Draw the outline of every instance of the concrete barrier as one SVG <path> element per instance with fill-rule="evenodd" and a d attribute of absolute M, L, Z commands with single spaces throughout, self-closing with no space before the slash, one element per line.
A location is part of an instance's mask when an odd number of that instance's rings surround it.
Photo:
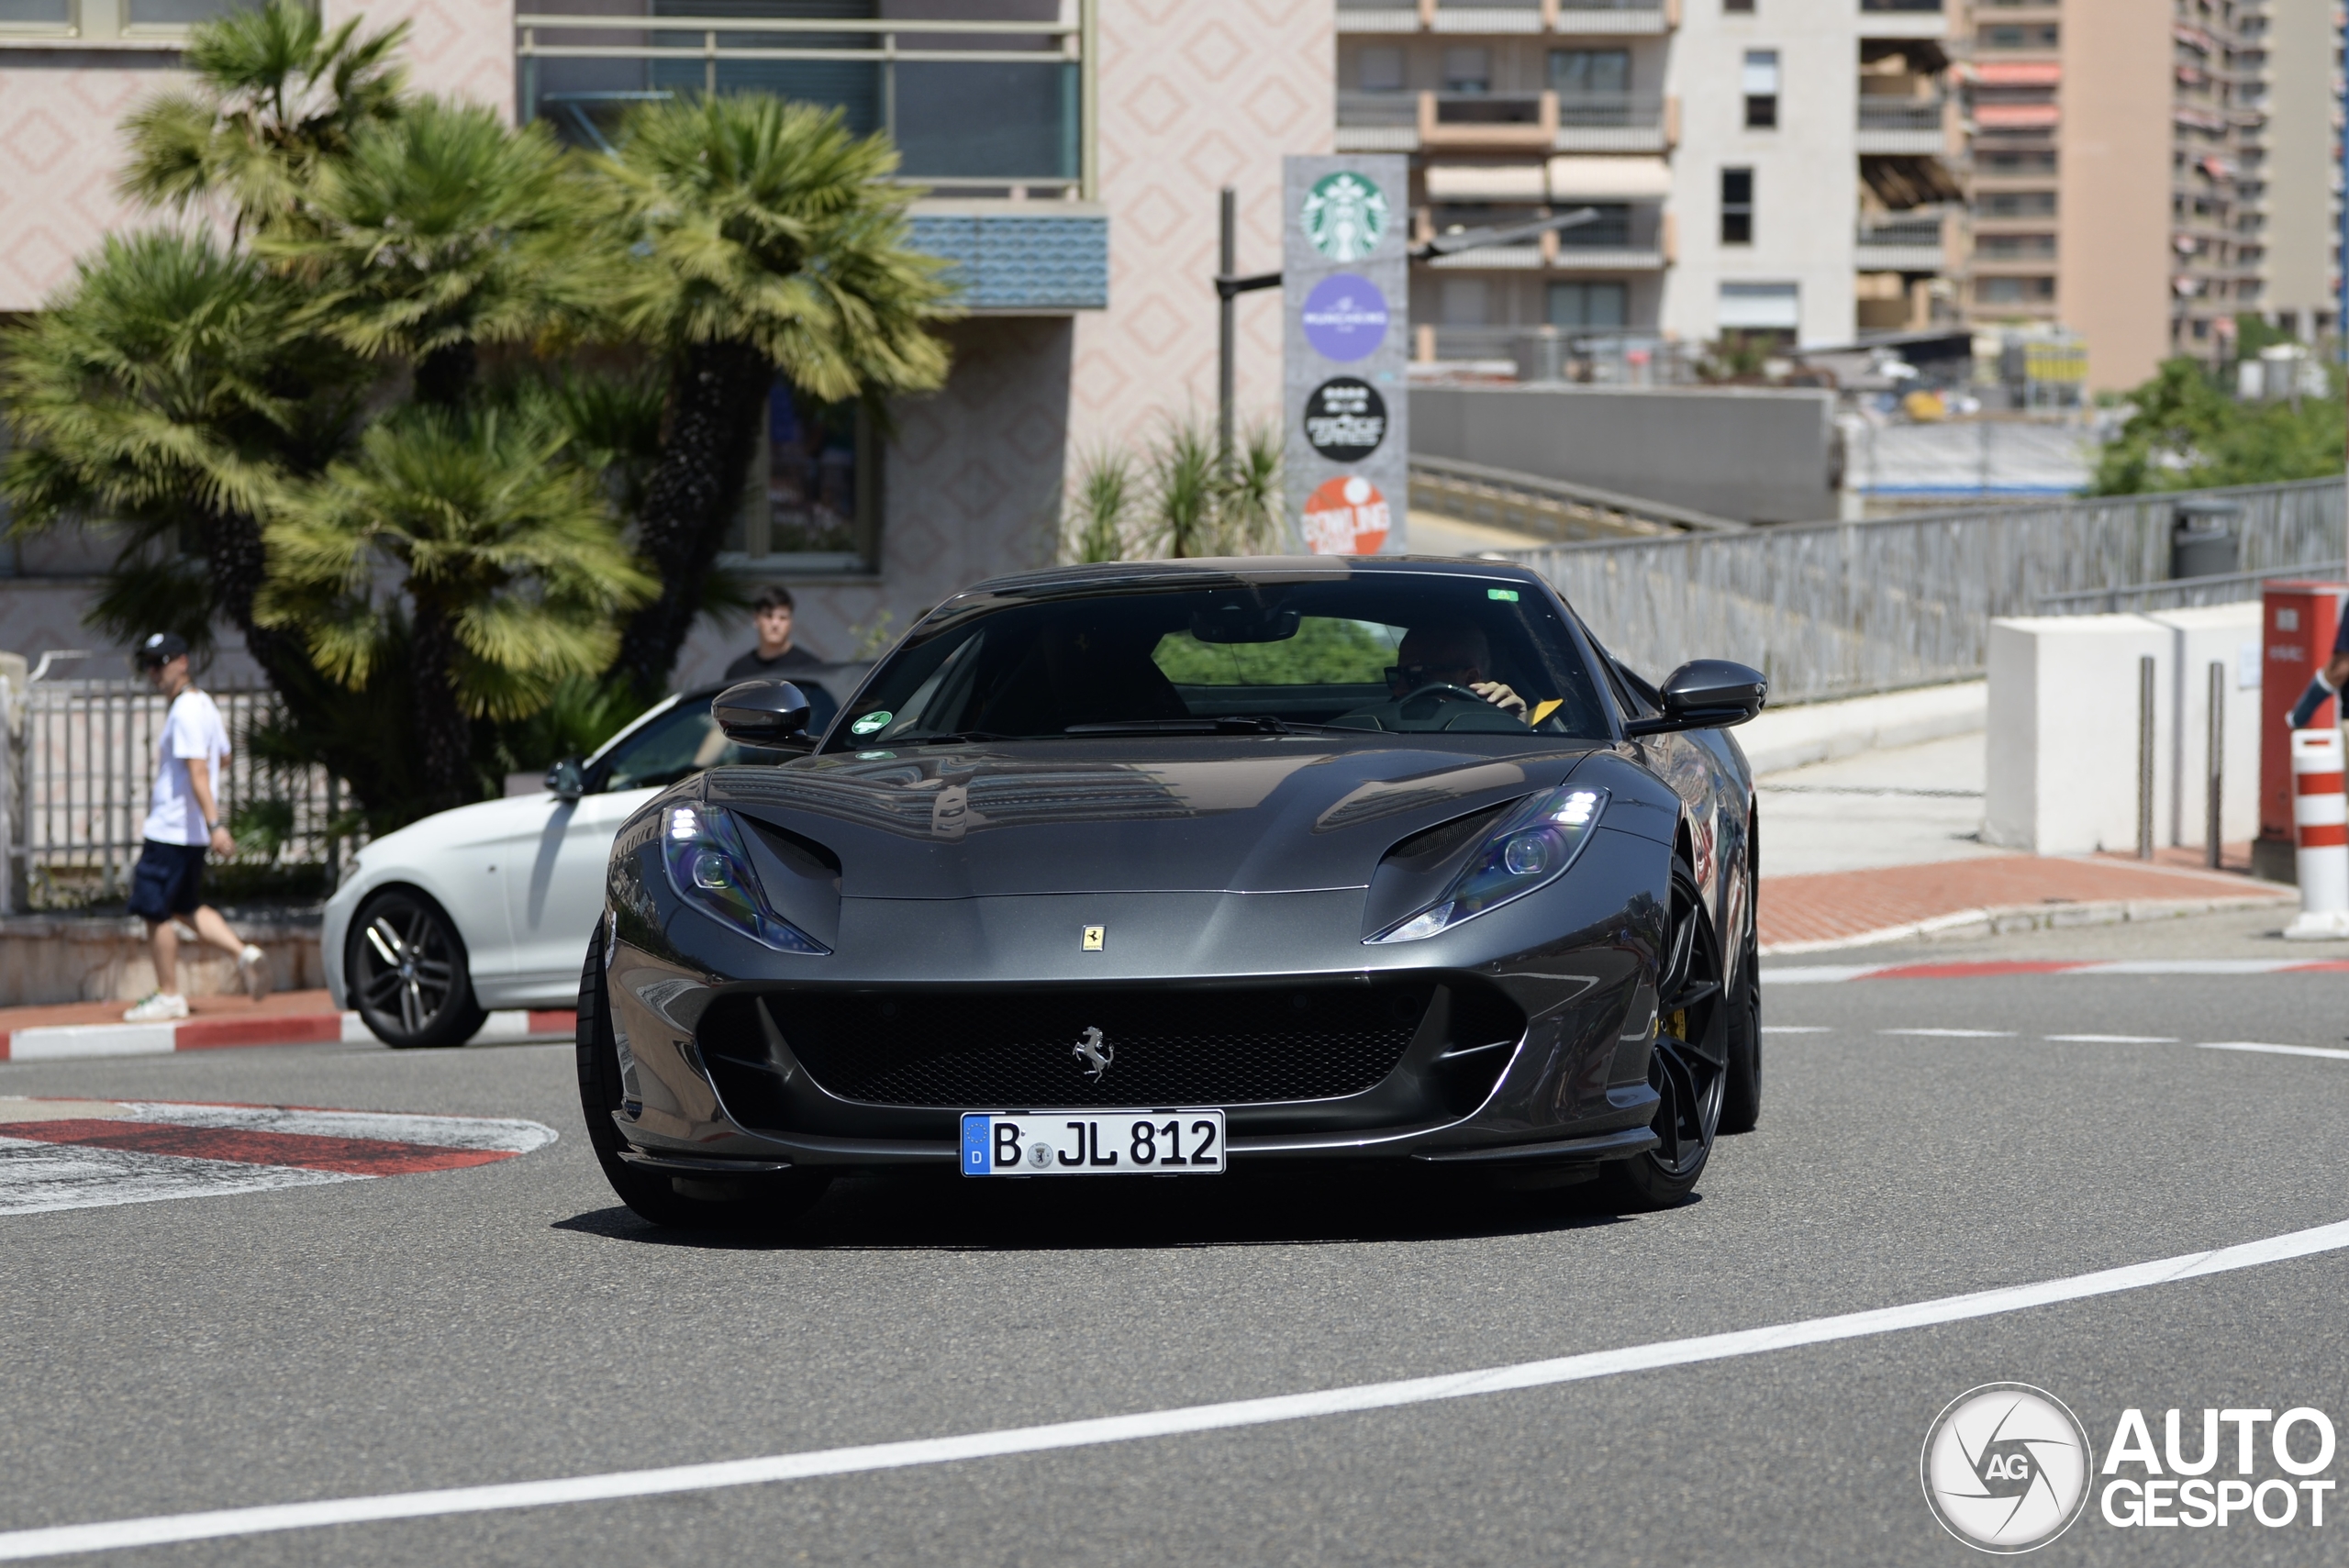
<path fill-rule="evenodd" d="M 58 915 L 0 917 L 0 1006 L 137 999 L 156 989 L 143 922 L 134 917 Z M 314 989 L 326 984 L 319 958 L 319 929 L 316 918 L 239 919 L 231 917 L 239 932 L 267 952 L 275 989 Z M 225 995 L 239 989 L 233 959 L 217 950 L 197 945 L 184 929 L 180 961 L 182 991 L 193 996 Z"/>
<path fill-rule="evenodd" d="M 2155 663 L 2154 817 L 2156 845 L 2204 846 L 2208 665 L 2217 661 L 2229 671 L 2223 717 L 2222 841 L 2248 840 L 2257 827 L 2259 606 L 2250 603 L 2148 614 L 2001 618 L 1991 622 L 1988 651 L 1987 756 L 1984 840 L 2040 854 L 2071 854 L 2135 848 L 2138 807 L 2139 660 L 2151 656 Z"/>
<path fill-rule="evenodd" d="M 1987 717 L 1987 683 L 1971 681 L 1842 700 L 1770 708 L 1733 731 L 1755 774 L 1770 773 L 1870 751 L 1906 746 L 1984 729 Z"/>

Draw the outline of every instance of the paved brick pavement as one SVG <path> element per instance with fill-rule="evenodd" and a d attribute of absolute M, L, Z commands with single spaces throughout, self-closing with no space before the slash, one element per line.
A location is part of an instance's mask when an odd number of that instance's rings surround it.
<path fill-rule="evenodd" d="M 2039 857 L 2020 854 L 1867 870 L 1763 878 L 1757 908 L 1764 952 L 1793 952 L 1963 927 L 2041 920 L 2053 925 L 2090 919 L 2295 901 L 2293 890 L 2233 873 L 2174 863 L 2147 864 L 2118 856 Z"/>

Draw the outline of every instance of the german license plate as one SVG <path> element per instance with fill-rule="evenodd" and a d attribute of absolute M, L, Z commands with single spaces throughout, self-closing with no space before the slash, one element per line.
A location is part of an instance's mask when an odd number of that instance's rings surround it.
<path fill-rule="evenodd" d="M 1224 1115 L 1220 1110 L 1160 1111 L 1133 1110 L 1032 1115 L 968 1113 L 962 1118 L 962 1173 L 967 1176 L 1056 1176 L 1128 1174 L 1218 1174 L 1225 1169 Z"/>

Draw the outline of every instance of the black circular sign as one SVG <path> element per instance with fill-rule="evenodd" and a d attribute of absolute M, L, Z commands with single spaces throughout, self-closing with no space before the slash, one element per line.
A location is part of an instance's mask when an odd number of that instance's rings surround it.
<path fill-rule="evenodd" d="M 1354 462 L 1370 456 L 1382 443 L 1387 428 L 1387 413 L 1381 395 L 1367 383 L 1353 377 L 1336 377 L 1322 384 L 1308 395 L 1304 415 L 1304 429 L 1309 444 L 1324 458 L 1336 462 Z"/>

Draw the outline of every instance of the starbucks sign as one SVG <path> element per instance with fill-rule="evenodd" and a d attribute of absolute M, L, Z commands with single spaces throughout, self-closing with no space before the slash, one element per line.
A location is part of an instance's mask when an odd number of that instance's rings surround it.
<path fill-rule="evenodd" d="M 1313 183 L 1305 197 L 1299 216 L 1301 227 L 1316 251 L 1330 261 L 1342 264 L 1364 259 L 1375 250 L 1386 226 L 1389 213 L 1386 199 L 1377 185 L 1361 173 L 1350 170 L 1330 173 Z"/>
<path fill-rule="evenodd" d="M 1408 188 L 1408 161 L 1392 154 L 1293 155 L 1283 160 L 1284 478 L 1290 536 L 1314 553 L 1342 555 L 1403 553 L 1408 550 L 1409 288 L 1406 225 L 1399 203 Z"/>

